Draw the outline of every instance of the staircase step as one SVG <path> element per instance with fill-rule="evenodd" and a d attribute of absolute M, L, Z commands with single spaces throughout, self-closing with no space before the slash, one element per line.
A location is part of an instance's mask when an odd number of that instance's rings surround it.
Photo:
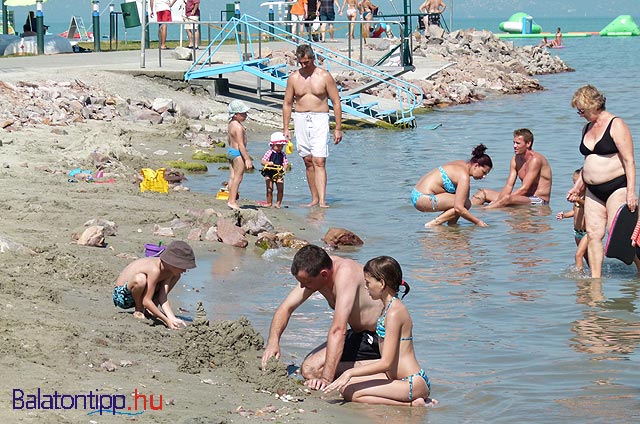
<path fill-rule="evenodd" d="M 365 110 L 369 109 L 369 110 L 378 105 L 378 102 L 370 102 L 372 103 L 368 103 L 354 106 L 357 107 L 355 108 L 361 111 L 365 111 Z"/>
<path fill-rule="evenodd" d="M 412 125 L 415 121 L 415 117 L 413 116 L 409 116 L 411 117 L 407 117 L 399 119 L 395 121 L 394 120 L 394 125 L 399 126 L 408 126 Z"/>

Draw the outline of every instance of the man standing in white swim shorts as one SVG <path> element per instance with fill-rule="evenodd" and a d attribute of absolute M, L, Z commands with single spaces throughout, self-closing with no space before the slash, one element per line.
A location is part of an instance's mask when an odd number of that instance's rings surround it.
<path fill-rule="evenodd" d="M 335 120 L 334 143 L 338 144 L 342 140 L 341 119 L 341 106 L 339 94 L 335 80 L 331 74 L 315 65 L 315 55 L 310 45 L 299 45 L 296 50 L 296 56 L 301 68 L 291 74 L 288 79 L 283 106 L 283 133 L 286 138 L 290 138 L 289 127 L 294 101 L 295 105 L 294 124 L 297 151 L 304 161 L 307 179 L 312 198 L 310 203 L 304 206 L 312 206 L 329 207 L 326 203 L 325 197 L 326 193 L 327 177 L 325 165 L 328 154 L 329 132 L 329 108 L 328 99 L 332 103 Z"/>

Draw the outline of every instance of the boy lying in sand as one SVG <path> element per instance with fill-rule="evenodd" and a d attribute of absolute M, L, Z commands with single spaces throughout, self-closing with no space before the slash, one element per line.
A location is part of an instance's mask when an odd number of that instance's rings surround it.
<path fill-rule="evenodd" d="M 134 318 L 145 319 L 145 310 L 162 321 L 169 329 L 177 329 L 181 326 L 187 326 L 183 320 L 176 318 L 169 304 L 168 295 L 180 278 L 181 274 L 196 267 L 195 258 L 192 248 L 186 243 L 182 241 L 174 241 L 157 257 L 149 257 L 136 259 L 124 268 L 117 279 L 112 296 L 114 305 L 124 309 L 135 307 Z"/>

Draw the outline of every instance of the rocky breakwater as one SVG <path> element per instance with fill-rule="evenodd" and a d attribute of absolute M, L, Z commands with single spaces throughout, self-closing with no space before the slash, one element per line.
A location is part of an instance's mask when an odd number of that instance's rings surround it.
<path fill-rule="evenodd" d="M 490 96 L 531 92 L 545 89 L 534 76 L 574 71 L 569 66 L 547 49 L 539 46 L 530 46 L 516 47 L 512 41 L 503 41 L 491 32 L 486 30 L 458 30 L 448 33 L 438 27 L 431 26 L 425 36 L 418 32 L 413 34 L 413 63 L 418 69 L 429 61 L 434 61 L 452 64 L 434 75 L 427 77 L 417 77 L 418 73 L 409 72 L 401 77 L 421 88 L 424 96 L 423 107 L 439 107 L 474 102 Z M 371 66 L 385 52 L 398 43 L 398 39 L 385 39 L 376 44 L 370 43 L 365 62 Z M 351 72 L 346 72 L 336 76 L 337 80 L 343 87 L 354 88 L 367 82 L 363 78 L 359 78 Z M 385 98 L 395 98 L 395 91 L 381 85 L 371 89 L 366 93 Z"/>
<path fill-rule="evenodd" d="M 444 106 L 452 104 L 462 104 L 480 100 L 490 95 L 525 93 L 544 89 L 533 76 L 538 75 L 574 71 L 558 57 L 551 55 L 548 49 L 537 46 L 516 47 L 513 42 L 502 40 L 488 30 L 458 30 L 448 34 L 440 28 L 431 27 L 426 36 L 414 35 L 414 57 L 422 57 L 448 61 L 454 64 L 427 80 L 411 80 L 411 73 L 406 74 L 406 79 L 421 87 L 424 92 L 424 106 Z"/>

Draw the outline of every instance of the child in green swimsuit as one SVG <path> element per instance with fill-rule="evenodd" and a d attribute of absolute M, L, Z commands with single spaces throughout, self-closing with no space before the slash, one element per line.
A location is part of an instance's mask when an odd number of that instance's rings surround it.
<path fill-rule="evenodd" d="M 585 260 L 588 264 L 587 252 L 588 246 L 588 237 L 586 232 L 586 228 L 584 216 L 584 201 L 586 188 L 581 194 L 579 199 L 575 202 L 572 210 L 566 212 L 562 211 L 556 215 L 556 219 L 560 220 L 573 217 L 574 223 L 574 236 L 577 247 L 575 255 L 575 266 L 577 270 L 583 270 Z M 579 177 L 582 170 L 582 168 L 578 168 L 573 175 L 573 180 L 574 184 Z"/>
<path fill-rule="evenodd" d="M 401 406 L 419 406 L 434 405 L 438 402 L 429 398 L 431 391 L 431 383 L 425 372 L 420 366 L 415 356 L 412 332 L 412 319 L 406 307 L 398 296 L 400 286 L 404 287 L 403 298 L 410 290 L 407 283 L 403 281 L 401 268 L 396 260 L 388 256 L 381 256 L 370 260 L 364 266 L 365 285 L 371 298 L 375 300 L 381 299 L 385 305 L 378 320 L 376 332 L 379 338 L 381 359 L 356 362 L 354 368 L 349 369 L 323 390 L 327 393 L 339 389 L 346 401 Z"/>

